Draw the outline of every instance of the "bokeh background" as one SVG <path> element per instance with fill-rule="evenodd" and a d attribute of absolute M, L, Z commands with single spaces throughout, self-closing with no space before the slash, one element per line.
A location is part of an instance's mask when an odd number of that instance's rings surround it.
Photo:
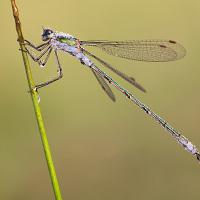
<path fill-rule="evenodd" d="M 168 200 L 196 200 L 200 198 L 199 188 L 200 182 L 200 166 L 196 160 L 179 145 L 156 123 L 117 91 L 112 88 L 117 98 L 117 103 L 111 102 L 101 89 L 91 72 L 72 57 L 66 54 L 60 54 L 61 60 L 64 70 L 64 79 L 40 91 L 41 105 L 60 185 L 64 199 L 77 200 L 130 200 L 134 199 L 141 200 Z M 122 85 L 132 92 L 141 100 L 168 121 L 200 148 L 200 81 L 199 77 L 200 73 L 200 27 L 199 23 L 200 13 L 200 0 L 194 0 L 125 0 L 121 1 L 101 0 L 85 0 L 69 1 L 65 0 L 49 1 L 35 1 L 17 0 L 18 4 L 24 35 L 28 39 L 39 45 L 42 26 L 47 26 L 74 35 L 82 40 L 95 39 L 122 40 L 137 39 L 170 39 L 178 41 L 187 49 L 187 56 L 183 59 L 175 62 L 159 63 L 151 63 L 128 61 L 107 55 L 100 51 L 92 51 L 117 68 L 126 73 L 131 75 L 149 91 L 145 95 L 106 69 L 105 70 Z M 0 25 L 1 29 L 0 44 L 1 59 L 0 63 L 1 79 L 0 89 L 1 93 L 0 104 L 0 199 L 7 200 L 30 199 L 28 200 L 54 199 L 46 164 L 30 97 L 21 56 L 17 42 L 16 32 L 12 15 L 10 1 L 0 1 Z M 40 82 L 48 79 L 56 74 L 55 60 L 52 56 L 46 68 L 42 69 L 36 64 L 31 62 L 35 81 Z"/>

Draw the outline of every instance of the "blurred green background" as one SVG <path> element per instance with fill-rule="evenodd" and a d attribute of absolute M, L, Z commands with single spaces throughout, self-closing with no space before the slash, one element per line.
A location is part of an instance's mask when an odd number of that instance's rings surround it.
<path fill-rule="evenodd" d="M 61 60 L 64 70 L 64 79 L 40 91 L 41 105 L 63 196 L 63 199 L 78 200 L 133 200 L 161 200 L 184 200 L 189 199 L 196 200 L 200 198 L 199 188 L 200 182 L 200 166 L 196 160 L 179 145 L 156 123 L 117 91 L 112 88 L 117 98 L 117 103 L 111 102 L 101 89 L 90 70 L 83 66 L 71 56 L 62 53 Z M 187 49 L 187 56 L 183 59 L 175 62 L 157 63 L 133 62 L 106 55 L 102 51 L 93 50 L 96 54 L 124 72 L 131 75 L 147 89 L 147 94 L 142 93 L 114 75 L 109 71 L 105 70 L 122 85 L 133 93 L 141 100 L 173 125 L 200 148 L 200 141 L 199 121 L 200 115 L 200 71 L 199 60 L 200 28 L 198 20 L 200 16 L 200 0 L 150 0 L 125 0 L 121 1 L 101 0 L 68 1 L 64 0 L 50 1 L 36 1 L 17 0 L 25 38 L 30 40 L 37 44 L 41 42 L 40 35 L 42 26 L 47 26 L 74 35 L 82 40 L 95 39 L 122 40 L 137 39 L 171 39 L 179 42 Z M 1 51 L 1 79 L 0 118 L 1 122 L 0 131 L 1 135 L 0 144 L 0 199 L 9 200 L 27 199 L 32 200 L 53 199 L 53 194 L 30 97 L 21 56 L 17 42 L 16 32 L 12 15 L 10 1 L 0 1 Z M 31 62 L 35 81 L 39 82 L 48 79 L 56 74 L 56 66 L 53 56 L 45 69 L 40 69 L 37 64 Z"/>

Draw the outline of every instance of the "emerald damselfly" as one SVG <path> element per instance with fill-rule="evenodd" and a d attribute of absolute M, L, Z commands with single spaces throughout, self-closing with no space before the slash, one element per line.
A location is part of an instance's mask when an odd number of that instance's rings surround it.
<path fill-rule="evenodd" d="M 115 102 L 115 97 L 108 83 L 112 85 L 134 103 L 142 110 L 162 126 L 177 142 L 183 146 L 183 148 L 195 156 L 200 162 L 200 152 L 190 141 L 176 130 L 166 121 L 154 112 L 147 106 L 140 101 L 132 94 L 121 86 L 107 74 L 98 67 L 89 57 L 93 58 L 128 82 L 144 92 L 146 91 L 135 79 L 119 71 L 103 60 L 85 49 L 85 47 L 90 46 L 99 48 L 109 54 L 127 59 L 134 60 L 152 62 L 164 62 L 177 60 L 183 58 L 187 52 L 182 45 L 172 40 L 146 40 L 116 41 L 98 40 L 82 41 L 71 35 L 62 32 L 58 32 L 48 28 L 43 28 L 42 36 L 43 44 L 36 46 L 29 41 L 25 39 L 26 50 L 30 57 L 42 67 L 45 66 L 52 52 L 54 52 L 58 68 L 58 76 L 55 78 L 43 83 L 36 85 L 35 90 L 37 90 L 54 82 L 62 78 L 63 74 L 62 68 L 58 56 L 58 51 L 64 51 L 77 58 L 81 63 L 89 68 L 93 73 L 103 89 L 110 98 Z M 35 56 L 30 48 L 34 49 L 37 51 L 41 52 L 39 56 Z"/>

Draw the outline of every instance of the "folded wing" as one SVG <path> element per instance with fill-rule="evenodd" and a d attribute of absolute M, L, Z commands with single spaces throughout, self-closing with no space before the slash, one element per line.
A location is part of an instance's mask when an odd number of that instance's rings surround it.
<path fill-rule="evenodd" d="M 113 101 L 115 101 L 115 97 L 112 91 L 106 82 L 103 77 L 101 77 L 98 73 L 93 70 L 92 71 L 100 85 L 101 85 L 102 88 L 111 99 Z"/>
<path fill-rule="evenodd" d="M 126 59 L 142 61 L 155 62 L 161 62 L 172 61 L 180 59 L 184 57 L 186 53 L 186 51 L 184 47 L 180 44 L 174 41 L 170 40 L 142 40 L 120 41 L 116 41 L 92 40 L 90 41 L 82 41 L 79 43 L 83 46 L 93 46 L 101 49 L 107 53 L 114 56 L 121 57 Z"/>

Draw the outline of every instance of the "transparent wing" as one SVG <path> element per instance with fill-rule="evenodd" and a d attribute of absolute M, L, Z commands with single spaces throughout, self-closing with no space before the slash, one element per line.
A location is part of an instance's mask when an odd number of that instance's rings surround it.
<path fill-rule="evenodd" d="M 108 68 L 122 78 L 137 88 L 144 92 L 146 92 L 146 90 L 138 83 L 136 81 L 133 77 L 130 77 L 125 74 L 114 68 L 109 64 L 103 60 L 91 53 L 84 49 L 82 49 L 83 52 L 90 56 L 94 58 L 106 67 Z"/>
<path fill-rule="evenodd" d="M 163 62 L 177 60 L 182 58 L 185 56 L 186 52 L 185 48 L 183 46 L 176 42 L 171 40 L 144 40 L 120 41 L 116 41 L 93 40 L 89 41 L 82 41 L 79 43 L 83 46 L 92 46 L 97 47 L 101 49 L 107 53 L 111 55 L 128 59 L 141 61 L 156 62 Z"/>
<path fill-rule="evenodd" d="M 101 77 L 97 72 L 92 69 L 92 71 L 100 85 L 101 85 L 102 88 L 111 99 L 113 101 L 115 101 L 115 97 L 112 91 L 104 79 L 104 78 Z"/>

